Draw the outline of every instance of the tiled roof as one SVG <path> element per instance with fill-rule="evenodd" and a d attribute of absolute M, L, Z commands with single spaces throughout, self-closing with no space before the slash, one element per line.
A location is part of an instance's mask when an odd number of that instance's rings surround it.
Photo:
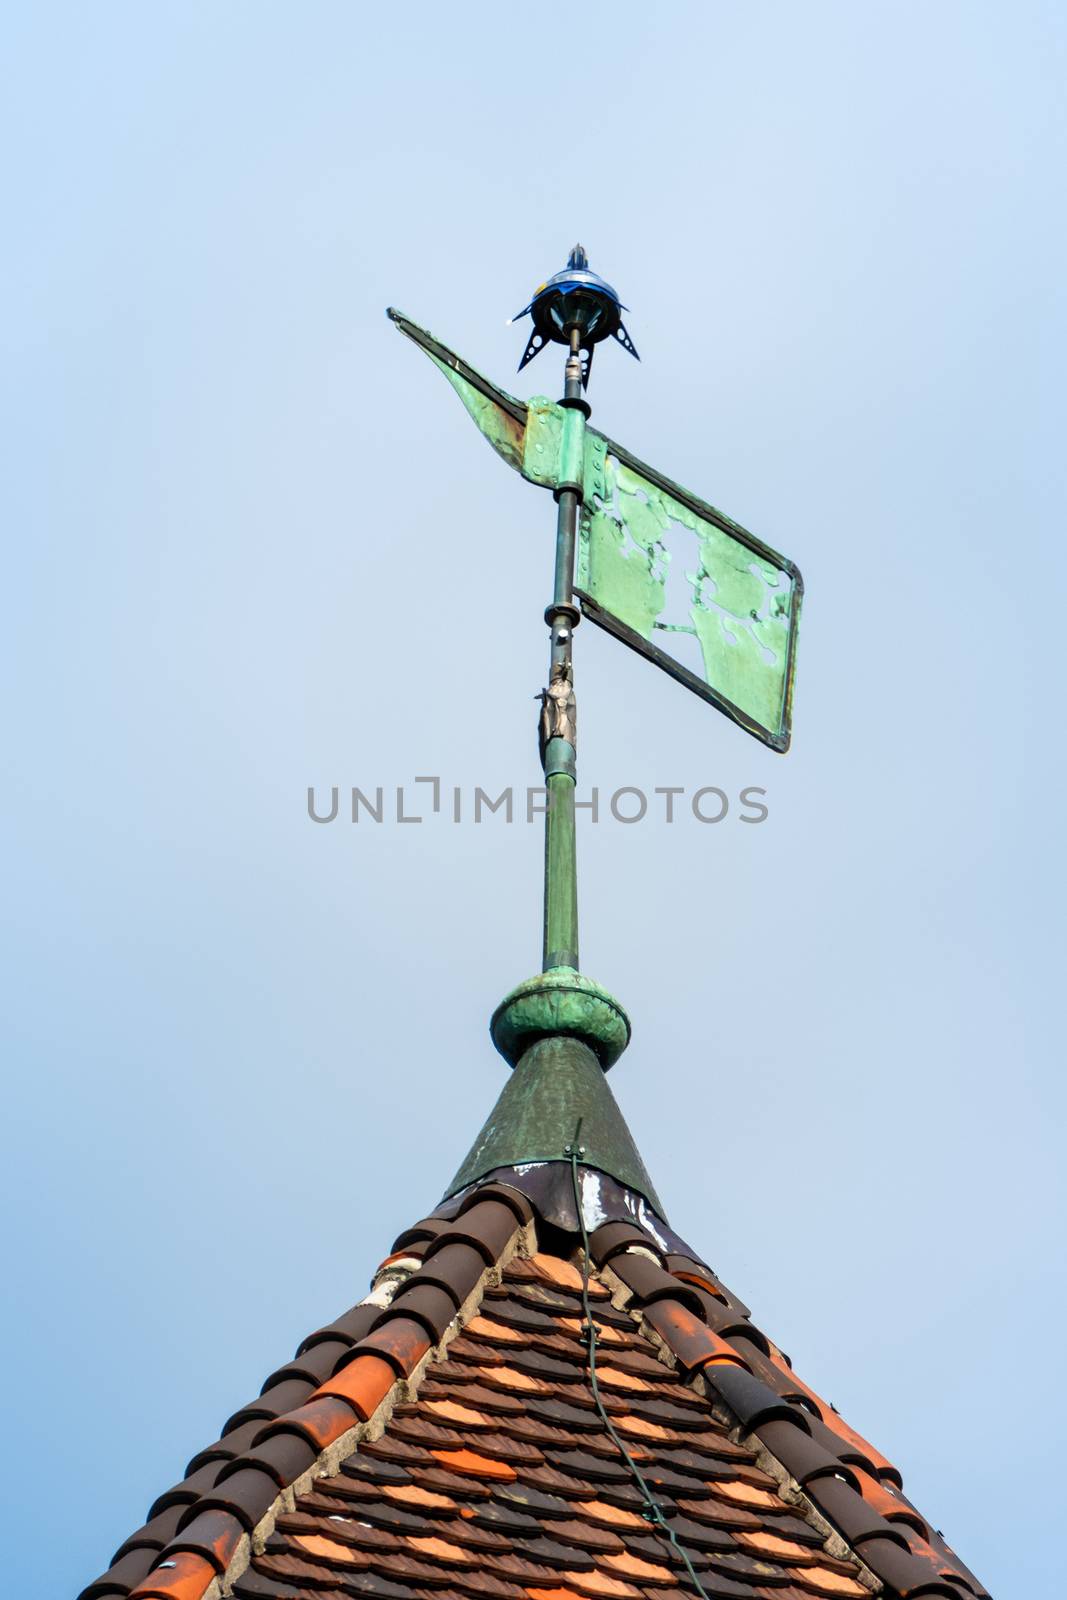
<path fill-rule="evenodd" d="M 987 1592 L 904 1496 L 898 1471 L 795 1376 L 786 1357 L 752 1324 L 747 1308 L 634 1197 L 620 1190 L 583 1254 L 580 1234 L 567 1230 L 571 1166 L 559 1161 L 495 1174 L 398 1238 L 365 1300 L 303 1342 L 294 1360 L 270 1375 L 260 1396 L 231 1416 L 219 1441 L 192 1458 L 185 1478 L 152 1505 L 147 1523 L 120 1547 L 108 1572 L 84 1590 L 80 1600 L 210 1600 L 219 1595 L 414 1600 L 656 1600 L 665 1590 L 742 1600 L 808 1600 L 812 1596 L 983 1597 Z M 583 1265 L 595 1338 L 589 1339 L 583 1308 Z M 597 1407 L 591 1372 L 592 1343 L 602 1410 Z M 628 1455 L 660 1510 L 653 1514 Z"/>

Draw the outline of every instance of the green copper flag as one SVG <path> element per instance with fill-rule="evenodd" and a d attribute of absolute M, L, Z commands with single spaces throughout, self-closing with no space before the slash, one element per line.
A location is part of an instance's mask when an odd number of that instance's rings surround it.
<path fill-rule="evenodd" d="M 576 586 L 583 614 L 684 684 L 771 748 L 784 752 L 789 746 L 797 635 L 803 587 L 797 567 L 722 513 L 638 460 L 621 446 L 587 425 L 581 412 L 536 396 L 526 404 L 496 387 L 428 333 L 392 309 L 389 317 L 433 360 L 453 386 L 482 433 L 504 459 L 530 481 L 550 489 L 577 488 L 581 497 Z"/>

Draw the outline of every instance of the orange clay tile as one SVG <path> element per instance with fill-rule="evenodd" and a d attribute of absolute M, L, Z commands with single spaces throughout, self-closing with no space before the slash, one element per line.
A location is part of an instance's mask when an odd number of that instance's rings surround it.
<path fill-rule="evenodd" d="M 903 1523 L 924 1538 L 928 1531 L 921 1516 L 877 1480 L 861 1469 L 852 1467 L 861 1493 L 865 1502 L 886 1519 Z"/>
<path fill-rule="evenodd" d="M 454 1508 L 455 1502 L 450 1498 L 442 1494 L 424 1489 L 413 1484 L 407 1485 L 382 1484 L 380 1493 L 403 1504 L 417 1506 L 427 1509 L 444 1510 Z"/>
<path fill-rule="evenodd" d="M 433 1416 L 442 1418 L 447 1421 L 474 1427 L 492 1428 L 500 1425 L 498 1421 L 486 1416 L 460 1403 L 448 1400 L 426 1400 L 421 1408 Z"/>
<path fill-rule="evenodd" d="M 350 1404 L 332 1395 L 323 1395 L 314 1397 L 298 1408 L 284 1415 L 285 1430 L 302 1432 L 319 1451 L 323 1450 L 355 1426 L 359 1420 Z M 267 1426 L 271 1433 L 279 1431 L 279 1422 Z"/>
<path fill-rule="evenodd" d="M 406 1541 L 421 1557 L 455 1563 L 470 1563 L 473 1559 L 472 1553 L 454 1544 L 435 1536 L 408 1536 Z"/>
<path fill-rule="evenodd" d="M 464 1327 L 464 1332 L 480 1340 L 523 1344 L 527 1343 L 527 1336 L 520 1330 L 503 1325 L 484 1316 L 478 1315 L 471 1319 Z"/>
<path fill-rule="evenodd" d="M 157 1568 L 130 1592 L 129 1600 L 149 1600 L 152 1596 L 162 1600 L 199 1600 L 216 1575 L 214 1567 L 204 1558 L 192 1552 L 180 1552 L 166 1558 L 173 1564 L 167 1568 Z"/>
<path fill-rule="evenodd" d="M 681 1271 L 674 1274 L 680 1281 L 690 1283 L 704 1290 L 722 1302 L 727 1303 L 726 1298 L 720 1287 L 704 1276 L 695 1272 Z"/>
<path fill-rule="evenodd" d="M 651 1581 L 657 1583 L 677 1581 L 669 1569 L 662 1565 L 650 1563 L 627 1552 L 616 1554 L 607 1554 L 598 1556 L 598 1561 L 608 1566 L 623 1577 L 632 1579 L 639 1583 Z"/>
<path fill-rule="evenodd" d="M 361 1341 L 361 1347 L 369 1353 L 376 1352 L 391 1363 L 399 1374 L 408 1376 L 431 1347 L 431 1340 L 422 1325 L 406 1315 L 396 1315 L 376 1328 Z"/>
<path fill-rule="evenodd" d="M 782 1504 L 776 1497 L 767 1491 L 739 1480 L 717 1480 L 708 1485 L 714 1495 L 749 1506 L 772 1506 L 779 1510 Z"/>
<path fill-rule="evenodd" d="M 671 1298 L 656 1302 L 648 1308 L 647 1317 L 686 1369 L 693 1370 L 711 1362 L 728 1363 L 742 1367 L 747 1366 L 739 1352 L 686 1307 Z"/>
<path fill-rule="evenodd" d="M 514 1481 L 517 1475 L 513 1467 L 507 1464 L 476 1453 L 467 1449 L 436 1449 L 429 1452 L 442 1466 L 458 1474 L 487 1479 L 508 1482 Z"/>
<path fill-rule="evenodd" d="M 352 1564 L 359 1561 L 358 1555 L 349 1547 L 328 1538 L 317 1535 L 292 1534 L 293 1542 L 309 1554 L 325 1560 L 342 1562 Z"/>
<path fill-rule="evenodd" d="M 396 1374 L 390 1364 L 380 1357 L 369 1354 L 359 1356 L 322 1385 L 315 1392 L 315 1396 L 338 1396 L 353 1407 L 362 1420 L 368 1420 L 396 1382 Z"/>
<path fill-rule="evenodd" d="M 821 1566 L 816 1565 L 798 1569 L 786 1569 L 797 1583 L 813 1587 L 826 1594 L 847 1597 L 855 1597 L 855 1600 L 870 1600 L 871 1591 L 846 1575 L 837 1573 Z"/>
<path fill-rule="evenodd" d="M 598 1363 L 597 1373 L 600 1384 L 607 1387 L 635 1391 L 649 1391 L 652 1387 L 648 1382 L 631 1374 L 625 1373 L 609 1367 L 600 1367 Z"/>
<path fill-rule="evenodd" d="M 609 1577 L 595 1570 L 589 1573 L 574 1571 L 563 1571 L 562 1576 L 572 1586 L 584 1594 L 589 1594 L 609 1600 L 641 1600 L 640 1591 L 629 1584 Z"/>
<path fill-rule="evenodd" d="M 531 1263 L 542 1276 L 558 1287 L 581 1292 L 583 1280 L 581 1272 L 571 1263 L 558 1258 L 541 1253 L 537 1253 L 530 1259 Z"/>
<path fill-rule="evenodd" d="M 575 1510 L 583 1513 L 592 1520 L 618 1527 L 639 1528 L 647 1532 L 648 1523 L 639 1515 L 608 1503 L 593 1500 L 577 1503 Z"/>
<path fill-rule="evenodd" d="M 575 1591 L 563 1587 L 547 1588 L 541 1588 L 527 1587 L 525 1593 L 533 1600 L 581 1600 Z"/>
<path fill-rule="evenodd" d="M 505 1365 L 498 1367 L 482 1367 L 474 1369 L 485 1379 L 496 1386 L 525 1393 L 544 1393 L 546 1386 L 544 1382 L 510 1367 Z"/>
<path fill-rule="evenodd" d="M 232 1511 L 216 1508 L 211 1508 L 200 1512 L 182 1525 L 181 1542 L 207 1556 L 214 1561 L 217 1571 L 224 1573 L 245 1531 L 242 1523 Z"/>
<path fill-rule="evenodd" d="M 619 1330 L 606 1323 L 597 1323 L 597 1338 L 598 1344 L 612 1344 L 625 1345 L 628 1341 L 628 1337 Z M 581 1324 L 577 1326 L 580 1333 Z"/>
<path fill-rule="evenodd" d="M 623 1432 L 651 1439 L 679 1442 L 669 1430 L 659 1425 L 638 1417 L 624 1415 L 613 1418 L 616 1427 Z"/>
<path fill-rule="evenodd" d="M 741 1544 L 757 1552 L 785 1560 L 805 1560 L 811 1554 L 808 1549 L 792 1540 L 764 1531 L 758 1532 L 739 1532 L 736 1536 Z"/>

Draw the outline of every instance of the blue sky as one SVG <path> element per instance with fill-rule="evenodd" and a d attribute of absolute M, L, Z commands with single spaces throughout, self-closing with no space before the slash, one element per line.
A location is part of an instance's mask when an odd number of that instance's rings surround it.
<path fill-rule="evenodd" d="M 396 1233 L 435 1204 L 504 1081 L 485 1029 L 492 1006 L 539 962 L 540 833 L 522 824 L 313 825 L 306 786 L 394 786 L 431 772 L 464 789 L 538 782 L 531 699 L 543 680 L 552 503 L 492 458 L 442 381 L 383 317 L 395 303 L 519 395 L 558 389 L 554 356 L 514 377 L 524 335 L 504 323 L 579 237 L 627 303 L 641 365 L 605 350 L 593 376 L 594 422 L 799 561 L 807 584 L 792 753 L 777 758 L 590 626 L 576 638 L 584 785 L 766 787 L 767 823 L 582 825 L 583 964 L 631 1010 L 635 1041 L 611 1081 L 669 1213 L 811 1383 L 902 1468 L 909 1493 L 998 1596 L 1059 1594 L 1063 1193 L 1060 543 L 1064 497 L 1063 11 L 1055 5 L 586 5 L 578 11 L 198 3 L 25 7 L 5 19 L 3 331 L 7 881 L 3 960 L 6 1087 L 7 1586 L 26 1596 L 75 1593 L 307 1331 L 354 1303 Z"/>

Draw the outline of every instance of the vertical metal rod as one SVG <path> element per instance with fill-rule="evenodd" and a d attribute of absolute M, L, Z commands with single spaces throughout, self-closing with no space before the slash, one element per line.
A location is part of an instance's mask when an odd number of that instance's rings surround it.
<path fill-rule="evenodd" d="M 572 635 L 579 616 L 574 604 L 573 587 L 580 493 L 575 487 L 558 491 L 557 530 L 553 601 L 545 615 L 551 631 L 550 690 L 546 698 L 546 716 L 569 698 L 570 713 L 567 738 L 552 730 L 560 725 L 557 718 L 548 720 L 550 737 L 542 740 L 547 793 L 543 938 L 543 971 L 556 966 L 579 967 L 575 813 L 576 761 L 574 738 L 574 700 L 572 688 Z M 564 406 L 589 413 L 581 391 L 581 333 L 576 327 L 570 330 L 570 350 L 565 369 Z"/>

